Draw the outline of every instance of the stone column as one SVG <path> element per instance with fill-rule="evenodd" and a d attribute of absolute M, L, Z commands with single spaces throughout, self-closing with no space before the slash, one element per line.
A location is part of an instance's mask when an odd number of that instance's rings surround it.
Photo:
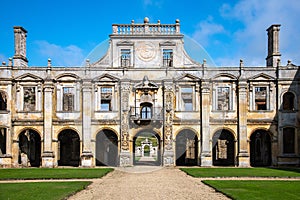
<path fill-rule="evenodd" d="M 85 80 L 83 81 L 82 90 L 82 135 L 83 143 L 82 150 L 81 163 L 82 167 L 92 167 L 93 163 L 93 155 L 91 149 L 91 127 L 92 103 L 91 105 L 92 99 L 92 87 L 91 80 Z"/>
<path fill-rule="evenodd" d="M 239 136 L 238 141 L 238 161 L 239 167 L 248 167 L 250 166 L 250 162 L 248 150 L 247 128 L 247 110 L 248 105 L 247 96 L 247 84 L 246 80 L 239 80 L 238 87 L 238 132 Z"/>
<path fill-rule="evenodd" d="M 174 158 L 173 137 L 173 127 L 174 107 L 174 95 L 173 82 L 171 81 L 165 81 L 164 84 L 164 134 L 163 133 L 164 141 L 164 146 L 163 161 L 163 165 L 166 166 L 174 166 Z"/>
<path fill-rule="evenodd" d="M 44 167 L 51 168 L 55 166 L 54 161 L 54 154 L 52 148 L 52 125 L 53 105 L 53 84 L 51 80 L 46 80 L 44 84 L 44 144 L 44 150 L 42 156 L 42 167 Z"/>
<path fill-rule="evenodd" d="M 201 101 L 201 110 L 202 108 L 201 115 L 201 119 L 202 133 L 201 131 L 202 137 L 202 141 L 201 160 L 201 166 L 212 166 L 212 159 L 210 137 L 210 129 L 209 125 L 210 125 L 209 119 L 210 111 L 210 86 L 209 82 L 202 82 L 201 89 L 202 96 Z"/>
<path fill-rule="evenodd" d="M 121 167 L 130 166 L 134 165 L 133 164 L 133 157 L 131 153 L 130 154 L 129 141 L 129 102 L 130 86 L 130 82 L 127 80 L 120 82 L 120 90 L 121 88 L 120 94 L 121 98 L 120 99 L 121 110 L 120 111 L 120 121 L 121 126 L 120 128 L 121 140 L 120 165 Z"/>

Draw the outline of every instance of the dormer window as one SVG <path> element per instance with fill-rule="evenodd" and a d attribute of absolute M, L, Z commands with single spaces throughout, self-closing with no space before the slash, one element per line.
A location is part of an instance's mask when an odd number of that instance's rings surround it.
<path fill-rule="evenodd" d="M 121 49 L 121 67 L 127 67 L 131 66 L 131 53 L 130 49 Z"/>
<path fill-rule="evenodd" d="M 163 49 L 163 66 L 166 67 L 172 67 L 173 65 L 173 50 L 171 49 Z"/>

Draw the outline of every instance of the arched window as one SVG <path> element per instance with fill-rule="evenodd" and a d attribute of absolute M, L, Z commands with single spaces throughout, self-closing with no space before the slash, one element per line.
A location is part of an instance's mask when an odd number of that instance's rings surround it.
<path fill-rule="evenodd" d="M 286 92 L 283 96 L 283 110 L 285 110 L 290 111 L 294 109 L 294 98 L 295 98 L 293 93 L 289 92 Z"/>
<path fill-rule="evenodd" d="M 0 110 L 3 111 L 7 110 L 7 100 L 6 93 L 4 91 L 0 91 Z"/>
<path fill-rule="evenodd" d="M 147 105 L 145 106 L 143 106 L 141 112 L 141 118 L 144 119 L 151 119 L 152 117 L 152 110 L 151 106 Z"/>

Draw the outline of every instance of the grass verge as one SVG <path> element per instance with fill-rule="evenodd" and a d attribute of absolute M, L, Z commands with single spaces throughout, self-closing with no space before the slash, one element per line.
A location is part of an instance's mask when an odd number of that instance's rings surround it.
<path fill-rule="evenodd" d="M 86 179 L 93 178 L 99 178 L 114 170 L 111 168 L 94 168 L 90 169 L 80 168 L 46 168 L 25 168 L 23 169 L 0 169 L 0 180 L 10 180 L 15 179 L 19 180 L 30 179 L 77 179 L 88 178 Z"/>
<path fill-rule="evenodd" d="M 300 181 L 274 181 L 276 180 L 268 181 L 241 181 L 237 180 L 233 181 L 225 180 L 205 180 L 204 183 L 212 187 L 218 191 L 224 194 L 233 199 L 245 200 L 252 199 L 250 200 L 271 199 L 291 199 L 295 200 L 300 199 L 299 191 L 300 185 Z"/>
<path fill-rule="evenodd" d="M 41 200 L 54 200 L 63 199 L 77 192 L 86 188 L 91 182 L 84 181 L 80 182 L 56 182 L 22 183 L 0 183 L 0 199 L 26 200 L 32 200 L 30 199 Z"/>
<path fill-rule="evenodd" d="M 190 175 L 194 177 L 300 177 L 300 168 L 181 168 L 179 169 Z"/>

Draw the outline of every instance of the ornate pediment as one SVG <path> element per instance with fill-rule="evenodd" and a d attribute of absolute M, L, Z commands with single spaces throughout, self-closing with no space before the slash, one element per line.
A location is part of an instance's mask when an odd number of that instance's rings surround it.
<path fill-rule="evenodd" d="M 20 76 L 15 79 L 17 81 L 21 81 L 34 82 L 38 81 L 38 82 L 43 80 L 43 79 L 35 75 L 28 73 L 26 74 L 24 74 Z"/>
<path fill-rule="evenodd" d="M 108 74 L 104 74 L 92 80 L 95 82 L 115 82 L 119 81 L 119 78 L 116 77 L 112 75 Z"/>
<path fill-rule="evenodd" d="M 56 80 L 59 81 L 63 82 L 72 81 L 72 82 L 75 81 L 79 81 L 80 79 L 80 77 L 74 74 L 70 73 L 63 73 L 65 74 L 61 74 L 56 77 Z"/>
<path fill-rule="evenodd" d="M 259 73 L 261 74 L 258 74 L 248 79 L 251 81 L 267 81 L 274 80 L 275 78 L 271 76 L 264 73 Z"/>
<path fill-rule="evenodd" d="M 165 42 L 159 43 L 160 46 L 176 46 L 176 43 L 175 42 L 167 41 Z"/>
<path fill-rule="evenodd" d="M 151 81 L 150 82 L 147 76 L 144 76 L 143 81 L 142 81 L 134 86 L 134 88 L 142 90 L 146 90 L 146 89 L 148 90 L 151 89 L 149 90 L 154 89 L 158 89 L 158 85 L 155 83 Z"/>
<path fill-rule="evenodd" d="M 135 44 L 133 42 L 129 41 L 123 41 L 119 42 L 115 45 L 120 46 L 132 46 Z"/>
<path fill-rule="evenodd" d="M 183 82 L 187 81 L 188 82 L 193 81 L 197 81 L 201 80 L 197 77 L 193 75 L 189 74 L 183 74 L 183 75 L 175 79 L 175 81 L 179 82 Z"/>
<path fill-rule="evenodd" d="M 220 80 L 218 81 L 229 81 L 236 80 L 237 78 L 237 77 L 231 74 L 227 73 L 222 73 L 220 74 L 219 74 L 213 77 L 212 80 L 216 81 Z"/>

